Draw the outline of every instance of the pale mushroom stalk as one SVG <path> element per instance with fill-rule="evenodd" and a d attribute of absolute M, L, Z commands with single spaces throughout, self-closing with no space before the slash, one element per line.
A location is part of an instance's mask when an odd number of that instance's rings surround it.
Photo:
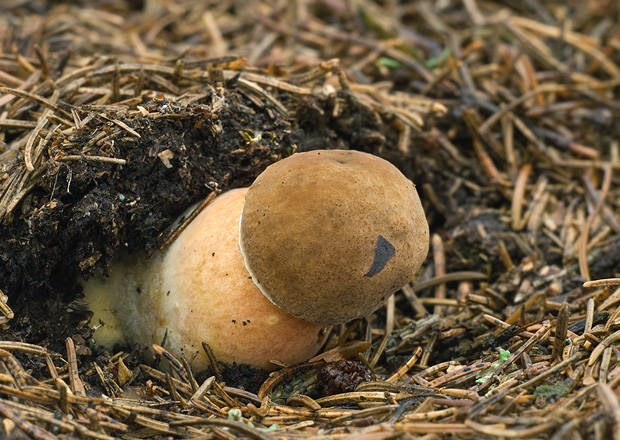
<path fill-rule="evenodd" d="M 274 368 L 271 360 L 292 364 L 304 361 L 313 356 L 319 348 L 321 326 L 297 319 L 275 306 L 264 297 L 252 281 L 244 265 L 238 243 L 239 219 L 247 189 L 236 189 L 220 195 L 194 219 L 166 251 L 147 259 L 125 258 L 113 267 L 111 277 L 94 279 L 84 283 L 84 291 L 94 313 L 93 324 L 101 320 L 106 324 L 95 332 L 96 342 L 109 347 L 116 342 L 126 342 L 148 344 L 165 342 L 165 346 L 176 356 L 184 354 L 187 359 L 193 359 L 192 367 L 197 370 L 205 369 L 209 364 L 202 347 L 203 340 L 210 345 L 219 361 L 240 363 L 266 369 Z"/>

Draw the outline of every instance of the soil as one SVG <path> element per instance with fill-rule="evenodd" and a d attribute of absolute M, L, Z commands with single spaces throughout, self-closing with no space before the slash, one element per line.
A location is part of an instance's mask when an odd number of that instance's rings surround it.
<path fill-rule="evenodd" d="M 317 113 L 330 114 L 331 102 L 289 97 L 279 96 L 298 117 L 283 118 L 267 105 L 258 106 L 231 85 L 223 85 L 221 96 L 210 94 L 198 101 L 185 105 L 158 98 L 140 103 L 150 116 L 122 111 L 102 113 L 81 113 L 90 121 L 68 136 L 55 137 L 53 144 L 70 143 L 71 148 L 51 146 L 45 158 L 87 153 L 83 148 L 101 134 L 105 135 L 103 146 L 92 150 L 88 153 L 126 159 L 126 165 L 82 161 L 49 163 L 39 182 L 17 209 L 21 215 L 0 231 L 0 239 L 3 243 L 0 271 L 7 274 L 0 289 L 10 295 L 10 305 L 19 317 L 29 316 L 22 325 L 30 327 L 37 321 L 44 328 L 28 331 L 28 340 L 34 343 L 54 343 L 43 339 L 47 335 L 68 334 L 63 320 L 52 322 L 46 319 L 50 310 L 64 316 L 63 306 L 80 298 L 79 279 L 86 279 L 96 273 L 108 274 L 112 260 L 119 251 L 149 255 L 161 246 L 166 236 L 162 233 L 190 206 L 214 191 L 219 192 L 236 187 L 249 186 L 255 177 L 269 164 L 293 152 L 339 145 L 346 148 L 364 145 L 369 151 L 378 151 L 383 137 L 373 112 L 351 109 L 355 118 L 342 117 L 338 120 L 318 117 Z M 3 172 L 10 174 L 23 163 L 23 155 L 18 155 L 14 161 L 4 165 Z M 207 103 L 221 99 L 225 104 L 214 113 Z M 134 136 L 109 120 L 121 121 L 141 137 Z M 32 314 L 32 303 L 43 305 L 40 315 Z M 170 158 L 162 159 L 162 152 L 170 152 Z M 248 141 L 248 137 L 256 138 L 260 132 L 260 140 Z M 21 332 L 18 319 L 14 331 Z"/>

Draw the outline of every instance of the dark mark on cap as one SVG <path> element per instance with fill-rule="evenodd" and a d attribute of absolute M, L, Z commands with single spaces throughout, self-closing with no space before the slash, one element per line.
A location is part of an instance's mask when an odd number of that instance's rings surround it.
<path fill-rule="evenodd" d="M 377 274 L 383 270 L 389 261 L 395 254 L 395 249 L 393 245 L 385 238 L 381 235 L 379 235 L 375 244 L 374 251 L 375 252 L 374 259 L 370 268 L 364 276 L 371 277 Z"/>

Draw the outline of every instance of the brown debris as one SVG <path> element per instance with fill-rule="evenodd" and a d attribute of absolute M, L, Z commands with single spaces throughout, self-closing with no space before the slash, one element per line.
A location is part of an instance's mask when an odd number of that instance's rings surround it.
<path fill-rule="evenodd" d="M 611 438 L 619 432 L 620 330 L 619 156 L 620 10 L 613 1 L 436 2 L 312 1 L 279 2 L 124 0 L 64 3 L 45 1 L 7 1 L 0 22 L 0 438 L 219 438 L 292 439 L 459 438 L 563 438 L 572 432 L 583 438 Z M 168 245 L 184 226 L 173 221 L 190 206 L 226 189 L 249 184 L 267 165 L 300 150 L 353 147 L 391 160 L 418 186 L 433 235 L 433 251 L 417 278 L 370 317 L 330 329 L 322 353 L 310 362 L 267 373 L 213 362 L 211 372 L 192 372 L 191 359 L 177 358 L 158 345 L 159 361 L 142 357 L 141 347 L 121 347 L 114 356 L 89 342 L 93 331 L 86 305 L 80 303 L 78 278 L 109 271 L 111 261 L 122 252 L 150 254 Z"/>

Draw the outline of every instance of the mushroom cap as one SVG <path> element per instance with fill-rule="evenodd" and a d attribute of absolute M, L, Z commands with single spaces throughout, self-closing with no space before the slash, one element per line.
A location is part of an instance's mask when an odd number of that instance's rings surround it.
<path fill-rule="evenodd" d="M 388 297 L 412 279 L 426 257 L 429 240 L 428 225 L 415 186 L 395 166 L 380 158 L 363 152 L 343 150 L 318 150 L 293 155 L 270 166 L 258 177 L 247 192 L 240 227 L 240 243 L 246 266 L 256 284 L 267 298 L 292 315 L 310 322 L 322 324 L 337 324 L 368 315 L 381 306 Z"/>

